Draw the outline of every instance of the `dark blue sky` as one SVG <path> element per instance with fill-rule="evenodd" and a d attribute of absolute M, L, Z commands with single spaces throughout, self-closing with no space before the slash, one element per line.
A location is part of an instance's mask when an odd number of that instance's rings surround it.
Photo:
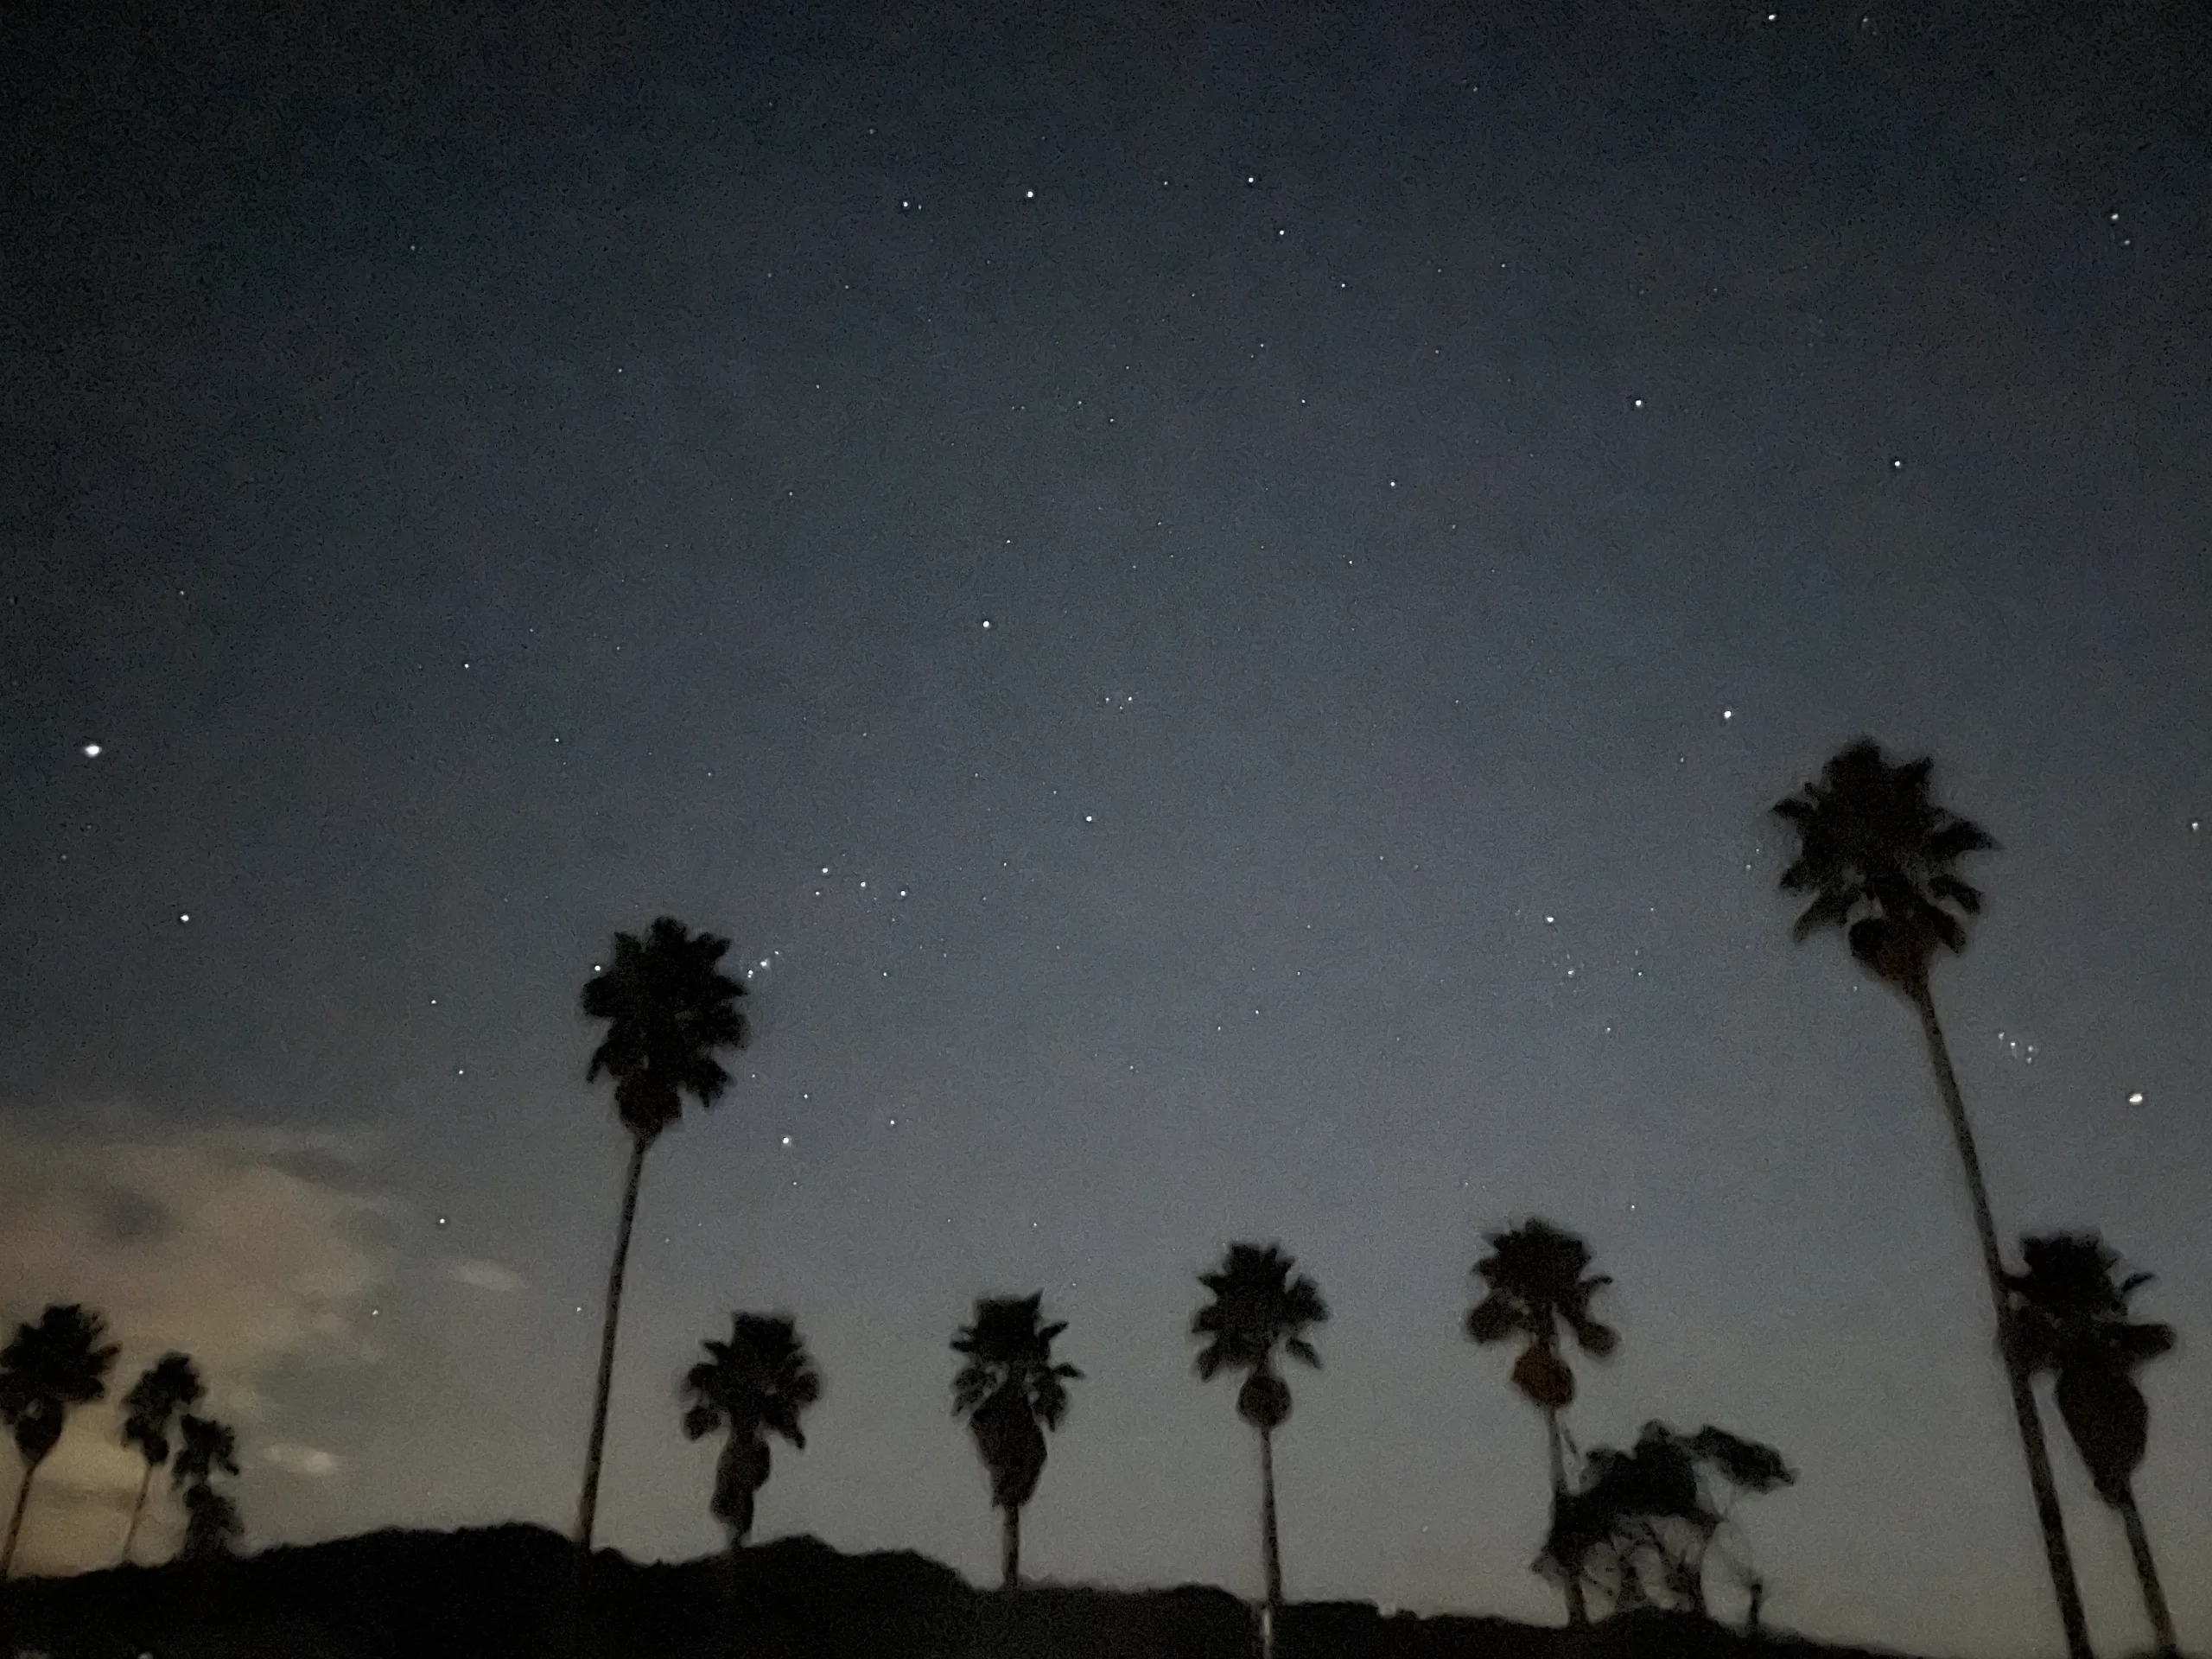
<path fill-rule="evenodd" d="M 260 1541 L 395 1522 L 570 1515 L 623 1152 L 574 999 L 612 932 L 668 911 L 735 939 L 759 1037 L 725 1105 L 671 1134 L 650 1160 L 617 1388 L 601 1535 L 646 1555 L 710 1548 L 708 1452 L 679 1439 L 674 1380 L 734 1306 L 794 1311 L 830 1391 L 761 1498 L 763 1529 L 926 1550 L 988 1575 L 995 1539 L 982 1473 L 949 1412 L 949 1337 L 976 1294 L 1043 1288 L 1086 1376 L 1027 1523 L 1029 1564 L 1048 1576 L 1257 1586 L 1255 1457 L 1230 1395 L 1189 1375 L 1193 1277 L 1230 1237 L 1281 1238 L 1334 1307 L 1280 1452 L 1290 1591 L 1548 1618 L 1541 1424 L 1459 1331 L 1483 1229 L 1539 1212 L 1588 1235 L 1624 1340 L 1574 1411 L 1586 1444 L 1710 1421 L 1779 1446 L 1802 1480 L 1741 1516 L 1779 1624 L 1974 1655 L 2057 1647 L 1955 1167 L 1909 1015 L 1825 942 L 1792 948 L 1768 806 L 1855 733 L 1938 756 L 1944 797 L 1999 835 L 1977 940 L 1938 982 L 2004 1229 L 2091 1224 L 2160 1280 L 2141 1299 L 2183 1341 L 2149 1376 L 2154 1446 L 2140 1491 L 2186 1643 L 2208 1638 L 2212 1138 L 2204 1120 L 2212 812 L 2208 27 L 2183 7 L 1914 15 L 1878 5 L 1432 8 L 676 10 L 124 22 L 81 11 L 7 24 L 0 478 L 5 480 L 0 1018 L 0 1313 L 79 1295 L 108 1307 L 134 1367 L 172 1339 L 204 1352 L 253 1460 L 239 1495 Z M 91 1420 L 57 1458 L 47 1560 L 97 1558 L 126 1463 Z M 2101 1643 L 2142 1640 L 2124 1547 L 2061 1442 L 2061 1473 Z"/>

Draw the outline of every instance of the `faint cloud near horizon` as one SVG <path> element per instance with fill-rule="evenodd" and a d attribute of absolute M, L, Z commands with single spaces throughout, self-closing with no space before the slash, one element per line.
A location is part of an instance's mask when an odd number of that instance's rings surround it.
<path fill-rule="evenodd" d="M 337 1460 L 313 1447 L 278 1445 L 256 1454 L 251 1426 L 270 1414 L 266 1392 L 280 1369 L 300 1364 L 364 1364 L 378 1357 L 362 1317 L 386 1269 L 372 1230 L 385 1206 L 356 1180 L 357 1164 L 341 1137 L 211 1131 L 168 1135 L 140 1126 L 133 1131 L 38 1136 L 0 1128 L 0 1313 L 11 1326 L 51 1302 L 79 1302 L 102 1314 L 121 1350 L 105 1402 L 73 1414 L 62 1441 L 42 1469 L 21 1551 L 32 1571 L 62 1571 L 113 1560 L 121 1522 L 144 1465 L 118 1440 L 118 1404 L 142 1369 L 169 1349 L 190 1353 L 208 1384 L 208 1410 L 238 1425 L 247 1456 L 302 1475 L 328 1475 Z M 165 1502 L 149 1519 L 149 1545 L 177 1525 Z"/>
<path fill-rule="evenodd" d="M 327 1478 L 336 1471 L 340 1462 L 334 1454 L 321 1448 L 287 1442 L 281 1442 L 266 1446 L 262 1454 L 264 1460 L 292 1475 L 311 1478 Z"/>

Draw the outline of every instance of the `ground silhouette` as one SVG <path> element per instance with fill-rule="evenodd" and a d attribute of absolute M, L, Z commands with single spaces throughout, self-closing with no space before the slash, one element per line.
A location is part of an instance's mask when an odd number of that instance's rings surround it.
<path fill-rule="evenodd" d="M 782 1539 L 727 1555 L 676 1564 L 639 1564 L 607 1549 L 587 1557 L 549 1529 L 514 1524 L 449 1533 L 392 1530 L 229 1560 L 114 1567 L 68 1579 L 21 1580 L 6 1586 L 0 1652 L 39 1651 L 62 1659 L 105 1659 L 149 1653 L 213 1659 L 412 1659 L 436 1654 L 515 1659 L 1250 1659 L 1259 1642 L 1252 1608 L 1221 1589 L 1196 1586 L 1138 1592 L 1036 1585 L 1013 1595 L 976 1589 L 948 1567 L 911 1552 L 845 1555 L 810 1537 Z M 1704 1620 L 1661 1614 L 1611 1618 L 1577 1631 L 1491 1618 L 1384 1614 L 1363 1603 L 1290 1605 L 1277 1635 L 1285 1659 L 1859 1659 L 1862 1652 L 1768 1636 L 1755 1640 Z"/>

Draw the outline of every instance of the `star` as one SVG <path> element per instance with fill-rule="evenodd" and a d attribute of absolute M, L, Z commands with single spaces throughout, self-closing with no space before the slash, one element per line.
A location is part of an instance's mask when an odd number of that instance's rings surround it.
<path fill-rule="evenodd" d="M 86 759 L 97 759 L 103 753 L 103 746 L 97 742 L 87 742 L 82 746 L 81 753 Z"/>

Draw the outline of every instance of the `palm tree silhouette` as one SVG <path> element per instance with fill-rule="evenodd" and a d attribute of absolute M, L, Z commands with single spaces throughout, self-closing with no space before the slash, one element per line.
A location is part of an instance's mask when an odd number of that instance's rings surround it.
<path fill-rule="evenodd" d="M 1588 1275 L 1592 1255 L 1583 1239 L 1539 1218 L 1517 1228 L 1485 1236 L 1492 1252 L 1471 1269 L 1485 1286 L 1485 1294 L 1466 1315 L 1465 1330 L 1471 1341 L 1485 1345 L 1519 1335 L 1527 1344 L 1511 1370 L 1516 1388 L 1545 1414 L 1554 1521 L 1568 1495 L 1564 1437 L 1559 1414 L 1575 1397 L 1575 1379 L 1561 1352 L 1560 1329 L 1571 1332 L 1582 1351 L 1598 1358 L 1610 1355 L 1618 1345 L 1618 1333 L 1592 1315 L 1589 1304 L 1596 1293 L 1611 1282 L 1609 1277 Z M 1564 1580 L 1570 1624 L 1586 1625 L 1588 1616 L 1580 1575 L 1569 1573 Z"/>
<path fill-rule="evenodd" d="M 756 1495 L 772 1471 L 767 1434 L 773 1432 L 800 1450 L 806 1446 L 799 1419 L 822 1395 L 823 1382 L 790 1316 L 734 1313 L 731 1338 L 727 1344 L 709 1339 L 702 1343 L 709 1357 L 695 1363 L 684 1376 L 683 1388 L 689 1402 L 682 1421 L 686 1438 L 696 1440 L 719 1429 L 728 1431 L 725 1446 L 718 1459 L 710 1510 L 728 1529 L 732 1554 L 742 1548 L 753 1527 Z"/>
<path fill-rule="evenodd" d="M 2153 1277 L 2145 1272 L 2116 1278 L 2120 1258 L 2095 1234 L 2024 1236 L 2024 1273 L 2007 1276 L 2016 1302 L 2012 1332 L 2028 1372 L 2055 1371 L 2056 1404 L 2101 1499 L 2120 1513 L 2161 1655 L 2177 1653 L 2177 1636 L 2133 1489 L 2133 1478 L 2146 1453 L 2148 1407 L 2133 1372 L 2173 1348 L 2176 1335 L 2168 1325 L 2131 1321 L 2128 1299 Z"/>
<path fill-rule="evenodd" d="M 168 1460 L 171 1452 L 169 1433 L 179 1414 L 199 1404 L 205 1390 L 191 1359 L 181 1352 L 168 1352 L 142 1374 L 125 1397 L 121 1439 L 139 1452 L 146 1465 L 130 1516 L 120 1559 L 128 1563 L 156 1470 Z"/>
<path fill-rule="evenodd" d="M 1795 1482 L 1796 1475 L 1777 1449 L 1710 1426 L 1687 1435 L 1656 1421 L 1645 1423 L 1634 1448 L 1593 1447 L 1586 1460 L 1586 1479 L 1556 1510 L 1538 1567 L 1563 1580 L 1586 1580 L 1610 1591 L 1616 1612 L 1659 1603 L 1708 1618 L 1705 1586 L 1706 1557 L 1730 1515 L 1723 1492 L 1764 1494 Z M 1754 1598 L 1751 1621 L 1756 1624 L 1757 1578 L 1733 1563 Z"/>
<path fill-rule="evenodd" d="M 1852 954 L 1863 969 L 1906 997 L 1916 1011 L 1964 1173 L 1998 1328 L 1999 1347 L 2070 1659 L 2091 1659 L 2086 1622 L 2033 1394 L 2016 1344 L 2010 1338 L 2006 1278 L 1975 1143 L 1932 997 L 1929 970 L 1939 951 L 1961 951 L 1967 938 L 1964 919 L 1980 912 L 1981 893 L 1956 874 L 1960 859 L 1997 844 L 1982 827 L 1930 801 L 1930 760 L 1891 764 L 1871 739 L 1852 741 L 1827 760 L 1819 779 L 1772 808 L 1798 835 L 1798 855 L 1779 879 L 1783 891 L 1812 896 L 1792 931 L 1798 942 L 1830 925 L 1843 930 Z"/>
<path fill-rule="evenodd" d="M 0 1422 L 10 1427 L 24 1465 L 21 1483 L 0 1559 L 0 1580 L 11 1571 L 32 1482 L 39 1466 L 59 1441 L 70 1408 L 104 1397 L 107 1374 L 118 1351 L 115 1345 L 104 1343 L 105 1321 L 78 1304 L 48 1306 L 37 1324 L 21 1323 L 0 1357 Z"/>
<path fill-rule="evenodd" d="M 605 1072 L 614 1080 L 616 1113 L 632 1141 L 609 1281 L 578 1522 L 577 1540 L 587 1551 L 593 1542 L 621 1295 L 644 1159 L 654 1140 L 680 1118 L 683 1097 L 689 1094 L 702 1109 L 713 1106 L 732 1079 L 715 1057 L 718 1049 L 743 1046 L 747 1028 L 734 1003 L 745 988 L 716 969 L 730 943 L 664 917 L 656 919 L 645 938 L 617 932 L 612 967 L 585 983 L 581 1001 L 586 1016 L 607 1021 L 607 1033 L 591 1057 L 588 1082 Z"/>
<path fill-rule="evenodd" d="M 181 1443 L 171 1466 L 172 1485 L 181 1491 L 188 1518 L 181 1554 L 187 1560 L 205 1560 L 230 1554 L 243 1529 L 235 1501 L 213 1485 L 216 1474 L 239 1475 L 235 1436 L 232 1428 L 218 1421 L 187 1414 L 180 1425 Z"/>
<path fill-rule="evenodd" d="M 1278 1368 L 1278 1350 L 1318 1369 L 1320 1357 L 1303 1333 L 1330 1317 L 1316 1285 L 1309 1275 L 1291 1276 L 1296 1262 L 1279 1244 L 1230 1243 L 1220 1267 L 1198 1277 L 1214 1299 L 1195 1313 L 1190 1333 L 1205 1341 L 1194 1363 L 1199 1377 L 1208 1381 L 1224 1369 L 1248 1373 L 1236 1400 L 1238 1414 L 1260 1431 L 1263 1487 L 1262 1525 L 1266 1593 L 1262 1627 L 1263 1648 L 1270 1653 L 1283 1600 L 1271 1437 L 1291 1414 L 1292 1395 Z"/>
<path fill-rule="evenodd" d="M 1002 1514 L 1002 1586 L 1010 1591 L 1020 1586 L 1020 1513 L 1034 1494 L 1046 1459 L 1046 1430 L 1058 1430 L 1068 1406 L 1065 1382 L 1083 1376 L 1074 1365 L 1053 1361 L 1051 1344 L 1066 1328 L 1065 1323 L 1040 1324 L 1042 1291 L 1026 1298 L 981 1298 L 976 1302 L 973 1323 L 959 1330 L 950 1345 L 965 1359 L 953 1382 L 955 1414 L 966 1417 L 991 1480 L 992 1503 Z"/>

